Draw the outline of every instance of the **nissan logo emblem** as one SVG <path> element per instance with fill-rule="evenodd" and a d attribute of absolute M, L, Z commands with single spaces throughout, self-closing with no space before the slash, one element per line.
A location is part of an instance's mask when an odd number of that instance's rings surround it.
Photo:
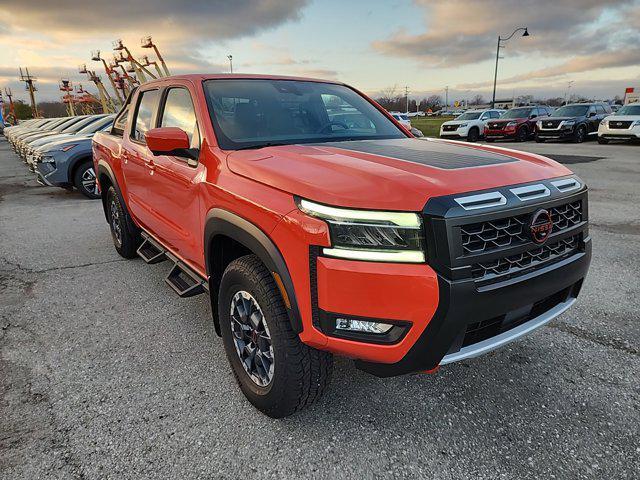
<path fill-rule="evenodd" d="M 548 238 L 552 231 L 553 223 L 549 210 L 541 209 L 534 213 L 531 219 L 529 227 L 532 240 L 538 244 L 543 244 Z"/>

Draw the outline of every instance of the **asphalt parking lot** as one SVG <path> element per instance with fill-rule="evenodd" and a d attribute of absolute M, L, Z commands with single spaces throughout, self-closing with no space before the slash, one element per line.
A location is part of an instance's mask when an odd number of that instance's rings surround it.
<path fill-rule="evenodd" d="M 273 420 L 255 411 L 236 386 L 220 340 L 210 330 L 210 309 L 205 296 L 179 300 L 164 283 L 167 266 L 124 260 L 115 253 L 99 201 L 91 201 L 74 192 L 39 186 L 3 138 L 0 142 L 0 479 L 281 478 L 535 478 L 639 478 L 640 465 L 640 145 L 503 144 L 552 156 L 567 164 L 590 185 L 590 212 L 594 251 L 591 270 L 577 305 L 547 327 L 508 347 L 478 359 L 443 367 L 438 374 L 379 379 L 356 370 L 348 360 L 338 360 L 328 394 L 311 408 L 285 420 Z"/>

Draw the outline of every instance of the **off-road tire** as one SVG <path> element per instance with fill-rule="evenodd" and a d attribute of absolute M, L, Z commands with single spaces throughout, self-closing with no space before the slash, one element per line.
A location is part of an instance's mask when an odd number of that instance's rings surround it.
<path fill-rule="evenodd" d="M 89 160 L 81 163 L 76 169 L 74 174 L 73 183 L 76 189 L 86 197 L 90 199 L 96 199 L 100 198 L 100 194 L 98 192 L 96 187 L 97 183 L 93 162 Z M 88 181 L 92 175 L 94 188 L 87 188 Z"/>
<path fill-rule="evenodd" d="M 288 416 L 312 404 L 323 394 L 329 383 L 333 365 L 333 356 L 329 353 L 314 349 L 302 343 L 297 335 L 293 330 L 280 292 L 271 273 L 256 255 L 246 255 L 231 262 L 226 268 L 221 280 L 218 298 L 218 315 L 226 354 L 241 390 L 248 400 L 260 411 L 273 418 L 280 418 Z M 247 292 L 256 300 L 263 315 L 263 321 L 267 324 L 273 350 L 273 375 L 267 386 L 262 386 L 255 382 L 244 368 L 236 347 L 231 326 L 232 318 L 231 311 L 233 298 L 239 292 Z"/>
<path fill-rule="evenodd" d="M 140 243 L 140 237 L 138 232 L 131 229 L 131 220 L 126 209 L 123 205 L 114 187 L 110 185 L 106 195 L 106 206 L 108 214 L 108 218 L 115 249 L 121 256 L 128 259 L 135 258 L 137 255 L 136 251 Z"/>

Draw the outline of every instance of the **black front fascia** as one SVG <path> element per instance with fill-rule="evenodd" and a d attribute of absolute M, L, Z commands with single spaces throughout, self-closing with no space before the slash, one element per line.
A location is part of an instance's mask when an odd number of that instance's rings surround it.
<path fill-rule="evenodd" d="M 590 263 L 591 244 L 588 232 L 587 191 L 585 187 L 570 193 L 560 193 L 547 180 L 531 184 L 543 183 L 549 187 L 550 196 L 528 202 L 519 200 L 509 189 L 522 184 L 492 190 L 501 192 L 507 200 L 507 205 L 469 211 L 458 205 L 454 198 L 487 191 L 435 198 L 429 201 L 424 210 L 428 250 L 428 262 L 438 273 L 439 303 L 436 312 L 419 338 L 402 360 L 394 364 L 386 364 L 356 361 L 357 368 L 379 376 L 392 376 L 433 369 L 438 366 L 445 355 L 459 349 L 466 329 L 471 324 L 504 316 L 504 321 L 523 309 L 536 313 L 536 305 L 549 305 L 549 301 L 560 302 L 577 297 Z M 493 258 L 533 248 L 531 243 L 494 251 L 477 257 L 462 256 L 459 239 L 459 225 L 528 213 L 581 199 L 583 207 L 582 221 L 570 229 L 552 234 L 547 241 L 579 234 L 580 244 L 577 250 L 554 261 L 541 264 L 513 275 L 505 275 L 487 282 L 472 278 L 469 264 L 477 260 L 488 261 Z"/>

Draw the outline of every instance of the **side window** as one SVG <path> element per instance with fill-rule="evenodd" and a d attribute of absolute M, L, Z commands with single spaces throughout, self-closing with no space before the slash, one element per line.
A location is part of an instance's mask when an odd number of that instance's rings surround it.
<path fill-rule="evenodd" d="M 501 116 L 500 112 L 496 111 L 492 111 L 491 113 L 490 111 L 490 118 L 494 118 L 496 119 L 500 117 Z"/>
<path fill-rule="evenodd" d="M 170 88 L 167 93 L 160 126 L 163 127 L 176 127 L 181 129 L 186 132 L 190 140 L 191 148 L 200 148 L 200 137 L 193 103 L 189 91 L 184 88 Z"/>
<path fill-rule="evenodd" d="M 596 109 L 598 115 L 603 115 L 607 113 L 602 105 L 598 105 L 597 104 Z"/>
<path fill-rule="evenodd" d="M 587 116 L 590 116 L 591 114 L 596 112 L 595 106 L 590 106 L 588 111 Z"/>
<path fill-rule="evenodd" d="M 131 102 L 135 92 L 135 90 L 130 93 L 123 107 L 114 120 L 113 125 L 110 132 L 112 135 L 123 136 L 130 110 Z"/>
<path fill-rule="evenodd" d="M 141 93 L 139 98 L 137 110 L 133 122 L 133 129 L 131 133 L 132 139 L 139 142 L 145 143 L 145 139 L 144 134 L 153 127 L 152 123 L 158 102 L 159 90 L 150 90 Z"/>
<path fill-rule="evenodd" d="M 536 118 L 542 115 L 543 110 L 538 108 L 535 108 L 531 110 L 530 115 L 531 118 Z"/>

